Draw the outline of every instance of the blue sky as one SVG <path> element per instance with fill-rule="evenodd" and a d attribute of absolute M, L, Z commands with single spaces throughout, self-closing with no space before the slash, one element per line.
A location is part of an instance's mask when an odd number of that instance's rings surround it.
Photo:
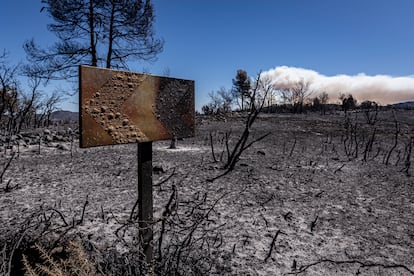
<path fill-rule="evenodd" d="M 170 76 L 196 80 L 196 105 L 199 109 L 208 99 L 207 93 L 222 87 L 230 88 L 237 69 L 244 69 L 253 77 L 261 70 L 266 71 L 278 66 L 285 66 L 309 69 L 327 76 L 364 74 L 369 75 L 414 76 L 414 1 L 410 0 L 269 0 L 248 1 L 244 0 L 153 0 L 156 16 L 155 32 L 165 40 L 164 51 L 153 64 L 136 62 L 130 65 L 133 71 L 144 71 L 157 75 L 162 75 L 168 71 Z M 44 47 L 52 44 L 55 36 L 48 32 L 46 25 L 51 21 L 45 13 L 40 13 L 41 3 L 35 0 L 3 0 L 0 21 L 1 48 L 9 51 L 12 62 L 24 61 L 23 42 L 32 37 Z M 73 104 L 64 108 L 77 109 Z"/>

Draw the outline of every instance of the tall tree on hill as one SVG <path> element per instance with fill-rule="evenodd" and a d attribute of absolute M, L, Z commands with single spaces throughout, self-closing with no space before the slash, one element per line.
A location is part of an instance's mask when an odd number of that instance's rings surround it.
<path fill-rule="evenodd" d="M 233 79 L 233 92 L 236 99 L 240 99 L 241 103 L 241 110 L 244 110 L 244 106 L 245 100 L 249 99 L 251 85 L 250 80 L 245 70 L 239 69 L 237 72 L 235 79 Z"/>
<path fill-rule="evenodd" d="M 47 27 L 59 39 L 51 47 L 46 49 L 42 48 L 32 39 L 25 42 L 24 47 L 29 60 L 33 65 L 29 67 L 31 73 L 36 73 L 48 78 L 57 79 L 77 76 L 77 65 L 84 64 L 109 68 L 128 69 L 127 62 L 134 60 L 152 61 L 163 49 L 163 40 L 156 38 L 153 27 L 155 18 L 152 2 L 149 0 L 96 0 L 41 0 L 44 5 L 41 11 L 46 11 L 54 22 Z"/>

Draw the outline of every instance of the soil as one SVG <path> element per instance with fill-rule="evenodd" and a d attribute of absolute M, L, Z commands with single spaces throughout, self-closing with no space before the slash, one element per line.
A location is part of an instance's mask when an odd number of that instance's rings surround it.
<path fill-rule="evenodd" d="M 414 134 L 414 111 L 397 111 L 394 118 L 392 111 L 383 111 L 375 125 L 367 124 L 362 113 L 350 113 L 347 125 L 344 114 L 261 114 L 251 130 L 251 141 L 271 131 L 270 136 L 254 144 L 244 152 L 234 170 L 213 181 L 211 179 L 224 173 L 222 168 L 226 158 L 226 134 L 231 133 L 228 142 L 231 148 L 243 130 L 244 114 L 217 120 L 213 117 L 198 117 L 195 137 L 177 141 L 177 149 L 169 149 L 170 141 L 153 142 L 153 165 L 158 168 L 153 177 L 154 187 L 154 219 L 160 219 L 175 186 L 177 201 L 186 202 L 203 195 L 208 206 L 215 205 L 210 217 L 211 232 L 220 237 L 221 241 L 208 249 L 218 253 L 211 275 L 414 275 L 414 167 L 409 162 L 414 156 L 407 148 Z M 29 145 L 13 159 L 0 184 L 0 248 L 4 247 L 20 230 L 34 212 L 51 208 L 58 210 L 68 224 L 81 218 L 84 205 L 84 219 L 74 230 L 98 247 L 111 247 L 119 238 L 116 233 L 121 223 L 128 220 L 137 196 L 137 144 L 128 144 L 84 149 L 60 150 L 55 145 L 41 146 Z M 347 154 L 344 145 L 354 138 L 358 143 L 358 153 Z M 1 152 L 1 168 L 6 166 L 11 153 L 10 149 Z M 375 128 L 375 136 L 371 149 L 363 154 Z M 214 146 L 216 163 L 212 157 L 211 138 Z M 156 223 L 154 230 L 157 238 L 160 226 Z M 114 248 L 120 252 L 126 248 L 118 246 Z M 393 148 L 398 128 L 397 146 Z M 352 126 L 357 134 L 352 137 Z M 6 183 L 12 188 L 6 191 Z"/>

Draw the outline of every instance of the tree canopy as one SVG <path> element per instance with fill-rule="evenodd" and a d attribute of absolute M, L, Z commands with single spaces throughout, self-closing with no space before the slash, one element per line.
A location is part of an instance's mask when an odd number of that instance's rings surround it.
<path fill-rule="evenodd" d="M 251 87 L 250 80 L 246 71 L 241 69 L 237 70 L 237 71 L 235 79 L 232 80 L 233 84 L 233 89 L 234 97 L 241 100 L 241 110 L 244 110 L 244 104 L 246 99 L 249 98 L 250 88 Z"/>
<path fill-rule="evenodd" d="M 128 69 L 127 63 L 136 60 L 153 61 L 163 49 L 163 40 L 155 37 L 153 25 L 155 19 L 153 6 L 150 0 L 143 1 L 139 0 L 41 0 L 44 5 L 42 11 L 47 12 L 54 22 L 48 25 L 48 29 L 57 36 L 57 41 L 48 48 L 42 48 L 32 39 L 25 42 L 24 47 L 31 65 L 26 68 L 31 74 L 35 73 L 48 78 L 57 79 L 77 76 L 77 65 L 84 64 L 109 68 Z"/>

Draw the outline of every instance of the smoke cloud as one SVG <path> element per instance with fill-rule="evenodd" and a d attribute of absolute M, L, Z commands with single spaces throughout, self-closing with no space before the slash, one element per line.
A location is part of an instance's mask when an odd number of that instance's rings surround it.
<path fill-rule="evenodd" d="M 369 76 L 364 74 L 352 75 L 354 76 L 347 75 L 325 76 L 315 71 L 296 67 L 281 66 L 262 73 L 262 77 L 268 78 L 276 89 L 286 89 L 293 88 L 299 81 L 310 82 L 311 98 L 323 92 L 328 93 L 330 102 L 338 102 L 340 94 L 351 94 L 360 102 L 366 100 L 375 101 L 380 104 L 386 105 L 401 102 L 414 100 L 414 77 L 409 76 L 401 77 L 395 77 L 384 75 Z"/>

